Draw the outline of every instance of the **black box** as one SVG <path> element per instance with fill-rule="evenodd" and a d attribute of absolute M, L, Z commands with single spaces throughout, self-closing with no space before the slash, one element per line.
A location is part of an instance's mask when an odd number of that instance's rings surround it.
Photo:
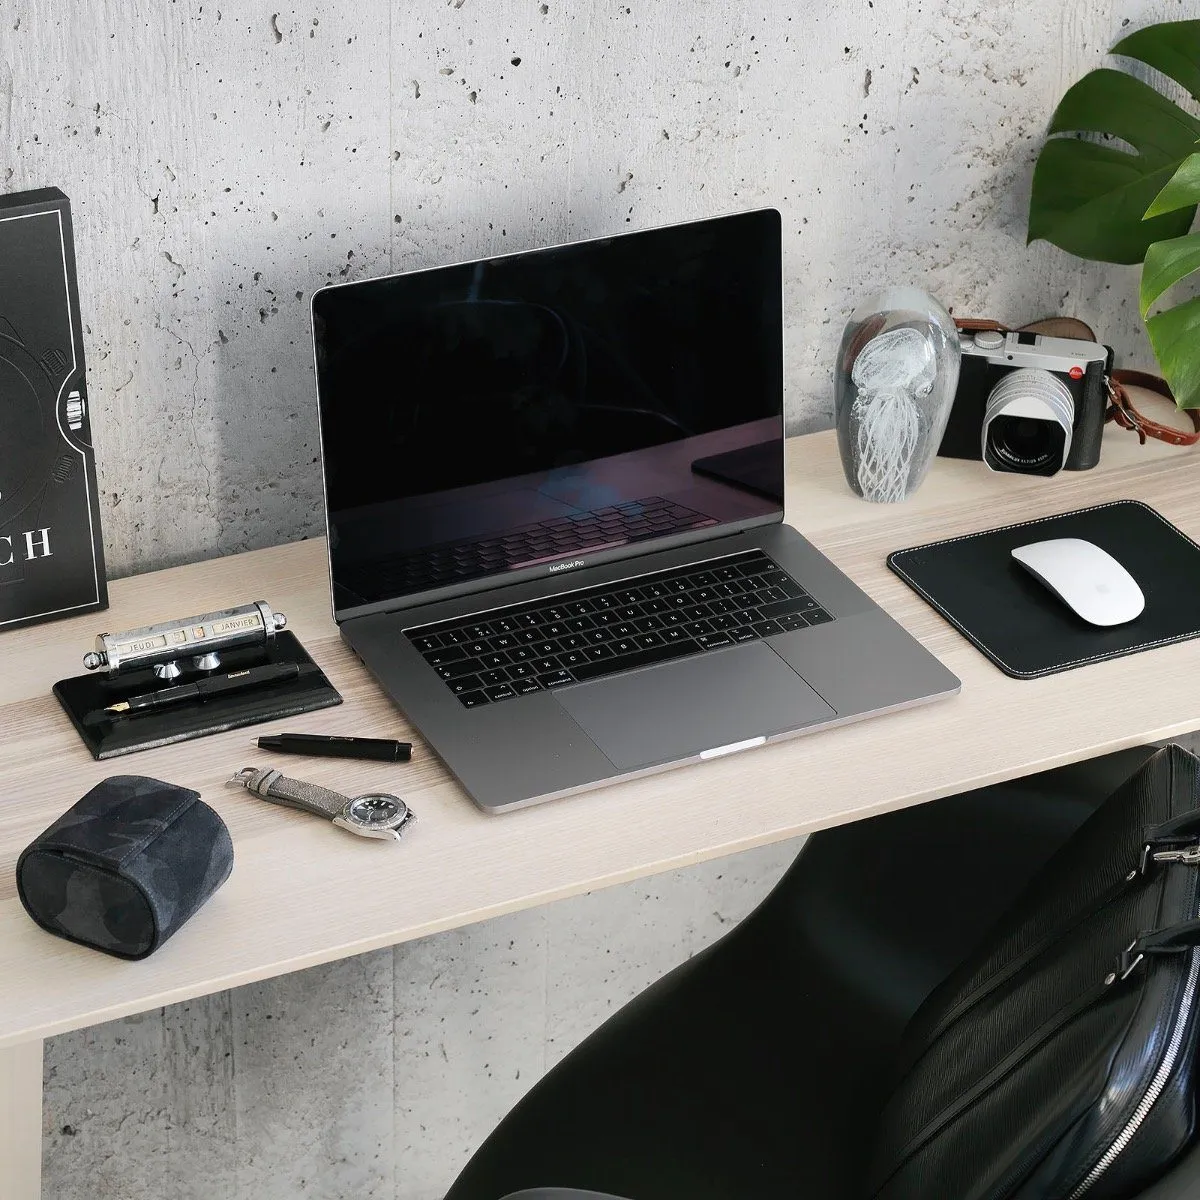
<path fill-rule="evenodd" d="M 56 188 L 0 196 L 0 630 L 108 607 L 97 485 L 91 434 L 69 200 Z"/>

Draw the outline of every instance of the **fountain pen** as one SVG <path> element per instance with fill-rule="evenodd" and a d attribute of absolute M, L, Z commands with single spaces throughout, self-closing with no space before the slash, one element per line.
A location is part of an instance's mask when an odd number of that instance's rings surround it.
<path fill-rule="evenodd" d="M 207 698 L 295 679 L 300 673 L 300 666 L 294 663 L 259 666 L 203 679 L 157 691 L 136 695 L 106 708 L 106 712 L 117 714 L 129 713 L 171 705 L 190 700 Z"/>
<path fill-rule="evenodd" d="M 257 747 L 291 754 L 361 759 L 390 762 L 410 761 L 412 749 L 411 743 L 388 739 L 295 733 L 282 733 L 262 736 L 257 739 Z"/>

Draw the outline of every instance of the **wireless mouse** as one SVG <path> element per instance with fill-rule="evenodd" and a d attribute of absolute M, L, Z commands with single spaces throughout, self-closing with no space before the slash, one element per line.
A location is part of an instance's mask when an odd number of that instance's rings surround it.
<path fill-rule="evenodd" d="M 1135 580 L 1115 558 L 1094 543 L 1078 538 L 1063 538 L 1037 542 L 1014 548 L 1011 552 L 1013 558 L 1083 620 L 1095 626 L 1109 627 L 1128 623 L 1141 614 L 1145 606 L 1144 595 Z"/>

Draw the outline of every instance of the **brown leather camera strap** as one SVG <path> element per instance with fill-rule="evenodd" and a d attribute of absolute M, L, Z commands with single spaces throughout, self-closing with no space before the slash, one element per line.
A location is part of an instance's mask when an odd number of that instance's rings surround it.
<path fill-rule="evenodd" d="M 1124 369 L 1113 371 L 1109 379 L 1110 402 L 1106 411 L 1106 422 L 1113 422 L 1122 428 L 1136 433 L 1143 445 L 1148 436 L 1176 446 L 1190 446 L 1200 442 L 1200 409 L 1179 410 L 1187 415 L 1194 427 L 1191 433 L 1155 421 L 1145 416 L 1134 406 L 1127 390 L 1130 386 L 1143 388 L 1158 394 L 1174 404 L 1175 400 L 1168 383 L 1160 377 L 1143 371 Z M 1003 333 L 1014 332 L 1030 332 L 1056 337 L 1095 341 L 1095 334 L 1084 322 L 1074 318 L 1052 317 L 1033 322 L 1014 329 L 992 320 L 955 318 L 956 327 L 965 332 L 994 331 Z"/>
<path fill-rule="evenodd" d="M 1189 433 L 1179 429 L 1161 424 L 1148 418 L 1135 408 L 1129 396 L 1127 386 L 1141 387 L 1154 392 L 1174 403 L 1174 397 L 1168 384 L 1156 375 L 1131 369 L 1115 370 L 1110 379 L 1110 404 L 1106 413 L 1106 421 L 1112 421 L 1123 428 L 1136 432 L 1143 445 L 1147 436 L 1177 446 L 1191 446 L 1200 441 L 1200 409 L 1179 410 L 1189 417 L 1194 427 L 1194 432 Z"/>

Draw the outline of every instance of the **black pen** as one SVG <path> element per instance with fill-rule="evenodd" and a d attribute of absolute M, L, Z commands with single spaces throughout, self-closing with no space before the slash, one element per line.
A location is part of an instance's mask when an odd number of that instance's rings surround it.
<path fill-rule="evenodd" d="M 300 673 L 300 665 L 293 663 L 260 666 L 207 678 L 157 691 L 134 696 L 106 708 L 106 712 L 120 714 L 167 706 L 194 699 L 201 699 L 295 679 Z"/>
<path fill-rule="evenodd" d="M 363 759 L 388 762 L 410 761 L 411 757 L 411 743 L 385 739 L 344 736 L 295 733 L 260 736 L 256 742 L 259 748 L 301 755 Z"/>

